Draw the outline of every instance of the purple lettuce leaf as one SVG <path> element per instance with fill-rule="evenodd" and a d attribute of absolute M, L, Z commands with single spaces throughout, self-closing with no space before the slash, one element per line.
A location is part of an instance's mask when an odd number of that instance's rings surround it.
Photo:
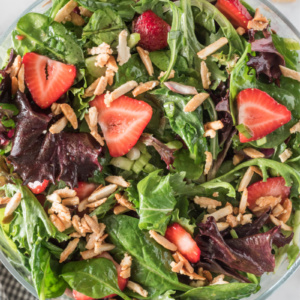
<path fill-rule="evenodd" d="M 0 70 L 0 75 L 2 76 L 2 80 L 0 84 L 0 103 L 7 103 L 11 102 L 12 98 L 11 84 L 11 80 L 10 76 L 6 71 L 12 66 L 15 56 L 13 48 L 10 53 L 10 56 L 8 62 L 6 66 L 3 70 Z"/>
<path fill-rule="evenodd" d="M 250 38 L 251 48 L 252 51 L 258 52 L 256 56 L 249 55 L 249 60 L 247 65 L 255 69 L 258 77 L 261 74 L 265 74 L 268 78 L 270 83 L 274 81 L 279 85 L 279 79 L 281 75 L 281 71 L 279 66 L 281 65 L 285 66 L 285 60 L 283 56 L 279 53 L 273 43 L 271 33 L 267 30 L 263 31 L 265 37 L 261 39 L 255 40 L 254 34 L 250 34 Z"/>
<path fill-rule="evenodd" d="M 49 116 L 39 113 L 33 111 L 25 95 L 18 91 L 16 99 L 16 103 L 20 112 L 16 119 L 17 123 L 15 134 L 13 140 L 11 152 L 8 158 L 13 165 L 15 170 L 21 177 L 25 184 L 36 181 L 42 181 L 46 179 L 53 183 L 57 180 L 62 180 L 72 187 L 76 186 L 78 181 L 85 181 L 93 175 L 94 171 L 101 169 L 97 158 L 101 150 L 91 136 L 85 133 L 67 133 L 63 132 L 53 135 L 47 131 L 51 120 Z"/>
<path fill-rule="evenodd" d="M 249 235 L 235 239 L 225 239 L 219 231 L 213 217 L 209 217 L 206 223 L 201 223 L 198 225 L 199 229 L 199 233 L 196 237 L 196 241 L 201 250 L 201 261 L 208 262 L 212 260 L 219 264 L 225 265 L 228 268 L 233 270 L 251 273 L 257 276 L 260 276 L 266 272 L 270 272 L 274 271 L 275 263 L 275 258 L 271 251 L 273 243 L 282 246 L 290 242 L 291 239 L 281 236 L 280 227 L 275 227 L 267 232 L 253 234 L 249 228 L 245 232 L 250 232 L 251 235 Z M 254 227 L 256 228 L 254 231 L 255 233 L 260 225 L 258 222 Z M 212 263 L 211 265 L 215 267 Z"/>
<path fill-rule="evenodd" d="M 168 170 L 172 164 L 173 164 L 175 159 L 174 155 L 173 155 L 176 150 L 170 148 L 155 138 L 150 134 L 145 133 L 141 135 L 140 140 L 143 143 L 147 146 L 153 146 L 160 155 L 162 160 L 166 163 L 167 167 Z"/>

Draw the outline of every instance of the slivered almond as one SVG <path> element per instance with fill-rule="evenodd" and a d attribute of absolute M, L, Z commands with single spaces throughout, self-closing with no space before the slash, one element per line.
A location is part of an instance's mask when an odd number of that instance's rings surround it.
<path fill-rule="evenodd" d="M 77 129 L 78 127 L 78 123 L 76 115 L 74 111 L 70 105 L 65 103 L 60 105 L 62 111 L 65 116 L 71 124 L 74 129 Z"/>
<path fill-rule="evenodd" d="M 67 16 L 71 14 L 71 13 L 78 5 L 76 1 L 71 0 L 64 6 L 59 10 L 54 19 L 56 22 L 60 23 L 64 21 Z"/>
<path fill-rule="evenodd" d="M 117 205 L 115 206 L 113 211 L 115 215 L 117 215 L 125 213 L 131 210 L 128 209 L 128 208 L 121 205 Z"/>
<path fill-rule="evenodd" d="M 73 253 L 77 246 L 79 242 L 79 238 L 77 238 L 73 240 L 69 242 L 69 243 L 65 250 L 61 253 L 60 258 L 59 264 L 60 263 L 64 262 L 72 253 Z"/>
<path fill-rule="evenodd" d="M 206 161 L 204 171 L 204 175 L 207 175 L 209 172 L 212 166 L 213 162 L 213 160 L 212 153 L 208 151 L 205 151 L 206 159 Z"/>
<path fill-rule="evenodd" d="M 262 31 L 268 27 L 269 23 L 268 19 L 260 13 L 259 9 L 257 8 L 255 12 L 255 15 L 253 19 L 251 20 L 249 20 L 247 27 L 248 29 L 252 29 L 256 31 Z"/>
<path fill-rule="evenodd" d="M 170 242 L 164 237 L 153 230 L 150 230 L 149 232 L 151 239 L 152 237 L 155 241 L 166 249 L 170 250 L 171 251 L 175 251 L 177 250 L 177 246 L 174 244 Z"/>
<path fill-rule="evenodd" d="M 235 166 L 242 162 L 244 159 L 245 158 L 244 155 L 240 154 L 235 154 L 233 157 L 233 165 Z"/>
<path fill-rule="evenodd" d="M 291 215 L 292 211 L 292 203 L 290 199 L 285 199 L 283 205 L 283 209 L 284 207 L 285 212 L 281 214 L 278 218 L 278 219 L 284 223 L 286 223 L 289 219 Z"/>
<path fill-rule="evenodd" d="M 53 224 L 57 229 L 57 230 L 61 232 L 65 231 L 65 226 L 61 219 L 54 214 L 51 214 L 50 217 L 50 219 Z"/>
<path fill-rule="evenodd" d="M 103 198 L 103 199 L 98 200 L 94 202 L 90 203 L 85 206 L 88 208 L 96 208 L 104 204 L 107 200 L 107 198 Z"/>
<path fill-rule="evenodd" d="M 252 168 L 250 166 L 245 173 L 239 185 L 238 191 L 241 192 L 246 188 L 247 188 L 253 176 L 254 172 Z"/>
<path fill-rule="evenodd" d="M 89 118 L 90 126 L 94 128 L 95 127 L 97 127 L 98 121 L 98 112 L 96 107 L 90 107 L 89 110 Z"/>
<path fill-rule="evenodd" d="M 123 259 L 120 264 L 121 269 L 120 276 L 121 277 L 125 279 L 129 278 L 131 275 L 131 269 L 132 261 L 132 257 L 126 253 Z"/>
<path fill-rule="evenodd" d="M 287 225 L 282 221 L 279 220 L 272 215 L 270 215 L 270 219 L 273 224 L 277 226 L 281 226 L 282 229 L 286 231 L 293 231 L 293 228 Z"/>
<path fill-rule="evenodd" d="M 211 74 L 208 69 L 206 64 L 205 61 L 202 61 L 201 64 L 201 68 L 200 73 L 201 71 L 201 76 L 202 84 L 204 89 L 209 89 L 209 87 L 211 83 L 211 82 L 210 78 Z"/>
<path fill-rule="evenodd" d="M 197 53 L 198 57 L 204 60 L 210 55 L 212 54 L 224 46 L 228 43 L 228 39 L 224 37 L 221 38 L 215 42 L 203 49 L 201 51 Z"/>
<path fill-rule="evenodd" d="M 104 146 L 105 145 L 104 141 L 102 137 L 98 132 L 94 131 L 93 131 L 90 133 L 94 138 L 101 146 Z"/>
<path fill-rule="evenodd" d="M 49 128 L 49 132 L 52 134 L 56 134 L 61 132 L 66 127 L 68 123 L 68 121 L 66 117 L 63 117 L 55 123 Z"/>
<path fill-rule="evenodd" d="M 138 284 L 131 281 L 128 281 L 127 287 L 134 292 L 142 296 L 142 297 L 146 297 L 148 296 L 148 292 L 144 289 Z"/>
<path fill-rule="evenodd" d="M 239 35 L 241 36 L 245 34 L 246 32 L 246 30 L 242 27 L 238 27 L 236 30 Z"/>
<path fill-rule="evenodd" d="M 70 15 L 71 17 L 71 22 L 76 26 L 81 26 L 85 25 L 85 20 L 78 14 L 72 11 Z"/>
<path fill-rule="evenodd" d="M 246 210 L 247 206 L 248 192 L 247 188 L 245 188 L 242 194 L 241 201 L 240 199 L 239 212 L 242 214 L 244 214 Z"/>
<path fill-rule="evenodd" d="M 22 58 L 19 54 L 14 60 L 13 65 L 11 67 L 10 77 L 12 78 L 13 77 L 17 77 L 22 64 Z"/>
<path fill-rule="evenodd" d="M 51 202 L 54 202 L 61 203 L 62 201 L 59 195 L 55 193 L 52 194 L 47 196 L 46 199 Z"/>
<path fill-rule="evenodd" d="M 209 122 L 204 124 L 204 128 L 206 132 L 207 130 L 211 129 L 216 131 L 222 129 L 224 127 L 224 123 L 223 125 L 222 121 L 218 120 L 218 121 Z"/>
<path fill-rule="evenodd" d="M 51 108 L 52 114 L 56 116 L 62 113 L 62 111 L 60 106 L 61 105 L 57 103 L 53 103 L 51 106 Z"/>
<path fill-rule="evenodd" d="M 126 181 L 125 180 L 122 176 L 109 176 L 105 178 L 106 181 L 112 184 L 115 184 L 121 187 L 122 187 L 126 188 L 130 186 L 130 183 Z"/>
<path fill-rule="evenodd" d="M 81 15 L 87 17 L 91 17 L 93 14 L 94 13 L 84 7 L 80 6 L 79 9 Z"/>
<path fill-rule="evenodd" d="M 63 200 L 62 199 L 62 204 L 66 206 L 75 206 L 79 204 L 80 203 L 79 199 L 80 198 L 76 196 L 76 197 L 67 198 Z"/>
<path fill-rule="evenodd" d="M 228 228 L 229 226 L 229 224 L 225 222 L 218 222 L 216 223 L 219 231 L 222 231 Z"/>
<path fill-rule="evenodd" d="M 114 56 L 110 56 L 110 57 L 106 65 L 107 68 L 115 72 L 116 73 L 117 73 L 119 68 L 115 59 Z"/>
<path fill-rule="evenodd" d="M 180 261 L 182 261 L 185 268 L 189 273 L 193 273 L 194 272 L 194 268 L 190 265 L 189 261 L 178 251 L 177 250 L 177 255 Z"/>
<path fill-rule="evenodd" d="M 94 92 L 97 87 L 100 80 L 100 78 L 99 78 L 95 80 L 85 91 L 83 96 L 81 97 L 85 98 L 90 97 L 94 95 Z"/>
<path fill-rule="evenodd" d="M 202 222 L 204 223 L 206 222 L 208 217 L 214 217 L 216 221 L 233 213 L 233 207 L 230 205 L 226 206 L 225 207 L 218 210 L 213 213 L 204 216 L 204 217 Z"/>
<path fill-rule="evenodd" d="M 290 127 L 290 133 L 292 134 L 298 132 L 300 132 L 300 120 L 299 122 L 295 124 L 291 129 Z"/>
<path fill-rule="evenodd" d="M 101 231 L 100 227 L 97 221 L 96 221 L 91 217 L 89 215 L 85 214 L 84 217 L 85 220 L 94 233 L 98 233 L 98 235 Z"/>
<path fill-rule="evenodd" d="M 282 163 L 286 162 L 292 155 L 293 154 L 291 150 L 289 149 L 285 149 L 279 156 L 280 159 Z"/>
<path fill-rule="evenodd" d="M 192 112 L 196 110 L 209 96 L 209 94 L 205 93 L 202 93 L 195 95 L 187 104 L 184 108 L 184 112 Z"/>
<path fill-rule="evenodd" d="M 287 77 L 291 78 L 300 82 L 300 72 L 298 72 L 294 70 L 288 68 L 284 66 L 281 65 L 279 66 L 283 76 L 286 77 Z"/>
<path fill-rule="evenodd" d="M 58 195 L 62 198 L 66 198 L 75 197 L 76 195 L 76 191 L 74 190 L 72 190 L 68 187 L 64 187 L 66 188 L 56 190 L 56 191 L 53 192 Z"/>
<path fill-rule="evenodd" d="M 210 198 L 204 197 L 200 197 L 196 196 L 194 199 L 194 202 L 200 206 L 202 208 L 215 208 L 222 205 L 222 203 L 221 202 Z"/>
<path fill-rule="evenodd" d="M 96 47 L 94 47 L 90 49 L 88 49 L 88 54 L 91 55 L 108 54 L 110 55 L 114 53 L 113 52 L 109 44 L 108 44 L 104 42 L 103 43 Z"/>
<path fill-rule="evenodd" d="M 106 106 L 109 107 L 112 102 L 120 97 L 134 89 L 134 88 L 138 86 L 138 83 L 135 81 L 129 81 L 110 93 L 106 93 L 105 96 L 104 101 Z"/>
<path fill-rule="evenodd" d="M 25 90 L 24 75 L 24 64 L 22 64 L 18 74 L 18 85 L 19 89 L 23 94 Z"/>
<path fill-rule="evenodd" d="M 134 97 L 136 97 L 141 94 L 151 90 L 155 88 L 155 87 L 159 85 L 159 81 L 148 81 L 150 82 L 143 83 L 138 86 L 134 89 L 132 93 Z"/>
<path fill-rule="evenodd" d="M 105 92 L 108 82 L 107 78 L 103 76 L 102 76 L 99 81 L 97 86 L 94 92 L 94 95 L 101 95 Z"/>
<path fill-rule="evenodd" d="M 99 189 L 97 189 L 89 196 L 88 201 L 90 202 L 94 202 L 94 201 L 108 197 L 116 191 L 118 186 L 115 184 L 110 184 L 110 185 L 102 187 Z"/>
<path fill-rule="evenodd" d="M 152 62 L 149 55 L 149 52 L 138 46 L 136 48 L 143 63 L 144 64 L 149 75 L 149 76 L 153 76 L 154 72 L 154 70 Z"/>
<path fill-rule="evenodd" d="M 253 172 L 261 176 L 262 177 L 263 177 L 263 173 L 262 172 L 259 168 L 255 166 L 252 166 L 250 167 Z"/>
<path fill-rule="evenodd" d="M 168 78 L 167 79 L 167 80 L 172 79 L 175 77 L 175 70 L 171 70 L 171 71 Z M 158 80 L 162 79 L 165 75 L 167 73 L 162 71 L 160 74 L 160 77 L 159 75 Z"/>
<path fill-rule="evenodd" d="M 264 158 L 265 156 L 264 154 L 257 150 L 253 148 L 244 148 L 243 151 L 245 154 L 251 158 Z"/>
<path fill-rule="evenodd" d="M 11 85 L 12 95 L 16 95 L 16 94 L 18 90 L 18 79 L 16 77 L 12 77 L 11 80 Z"/>
<path fill-rule="evenodd" d="M 172 272 L 179 273 L 180 271 L 183 267 L 183 263 L 182 261 L 176 262 L 172 261 L 170 265 L 172 269 L 171 268 Z"/>
<path fill-rule="evenodd" d="M 215 138 L 216 136 L 216 131 L 212 129 L 209 129 L 205 131 L 204 136 L 205 137 Z"/>
<path fill-rule="evenodd" d="M 97 242 L 95 244 L 94 252 L 98 254 L 101 254 L 103 252 L 110 251 L 114 249 L 115 247 L 115 245 L 111 244 L 104 244 Z"/>
<path fill-rule="evenodd" d="M 136 210 L 133 205 L 130 201 L 128 201 L 127 197 L 124 195 L 121 196 L 120 194 L 116 194 L 115 197 L 118 203 L 123 206 L 128 208 L 129 209 L 134 211 Z"/>
<path fill-rule="evenodd" d="M 114 81 L 115 72 L 113 70 L 107 69 L 105 75 L 107 79 L 108 85 L 112 86 Z"/>
<path fill-rule="evenodd" d="M 20 192 L 18 192 L 14 194 L 14 195 L 7 204 L 4 213 L 4 217 L 8 217 L 13 214 L 14 211 L 16 210 L 20 203 L 22 198 L 22 196 Z"/>
<path fill-rule="evenodd" d="M 127 44 L 127 40 L 128 34 L 127 30 L 124 30 L 120 32 L 119 37 L 119 45 L 117 46 L 118 56 L 117 61 L 118 61 L 120 66 L 125 65 L 123 64 L 127 63 L 131 56 L 130 51 L 130 49 Z"/>

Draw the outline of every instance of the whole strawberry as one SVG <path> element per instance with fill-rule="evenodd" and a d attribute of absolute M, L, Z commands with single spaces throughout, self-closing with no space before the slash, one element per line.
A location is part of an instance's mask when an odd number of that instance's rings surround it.
<path fill-rule="evenodd" d="M 159 17 L 152 11 L 148 10 L 138 17 L 137 21 L 133 25 L 133 31 L 140 34 L 139 46 L 146 50 L 151 51 L 155 51 L 163 49 L 168 46 L 167 38 L 168 40 L 168 34 L 171 29 L 170 25 L 163 20 Z"/>

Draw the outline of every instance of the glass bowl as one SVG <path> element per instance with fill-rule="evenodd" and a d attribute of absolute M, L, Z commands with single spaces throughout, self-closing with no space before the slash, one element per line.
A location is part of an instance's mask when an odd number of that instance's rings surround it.
<path fill-rule="evenodd" d="M 280 36 L 294 39 L 300 42 L 300 34 L 290 21 L 284 16 L 271 4 L 265 0 L 247 0 L 246 2 L 254 8 L 259 8 L 262 13 L 269 19 L 271 19 L 271 26 Z M 247 299 L 250 300 L 262 300 L 267 298 L 291 276 L 297 269 L 300 265 L 300 254 L 297 260 L 289 270 L 287 269 L 288 263 L 286 257 L 277 268 L 275 273 L 266 274 L 261 277 L 261 290 Z M 0 248 L 0 260 L 2 263 L 9 271 L 33 296 L 37 297 L 37 295 L 31 281 L 30 276 L 20 265 L 12 263 L 9 256 L 9 251 L 1 251 L 1 245 Z M 19 18 L 12 23 L 12 24 L 4 34 L 0 38 L 0 63 L 2 66 L 2 60 L 6 55 L 7 49 L 11 47 L 12 44 L 10 35 L 15 26 Z M 29 7 L 22 15 L 32 12 L 44 13 L 51 7 L 51 3 L 46 4 L 48 0 L 38 0 Z"/>

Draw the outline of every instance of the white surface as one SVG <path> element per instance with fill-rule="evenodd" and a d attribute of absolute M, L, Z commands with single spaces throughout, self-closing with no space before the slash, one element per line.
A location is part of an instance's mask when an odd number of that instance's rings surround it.
<path fill-rule="evenodd" d="M 35 1 L 33 0 L 0 0 L 2 4 L 0 12 L 0 35 L 4 32 L 11 23 L 28 7 Z M 300 300 L 300 270 L 297 271 L 288 281 L 271 296 L 268 300 L 280 300 L 284 299 L 295 300 Z M 285 15 L 289 17 L 288 18 L 295 26 L 300 32 L 300 0 L 296 0 L 295 2 L 291 3 L 279 3 L 274 5 Z M 49 0 L 45 0 L 46 3 Z"/>

